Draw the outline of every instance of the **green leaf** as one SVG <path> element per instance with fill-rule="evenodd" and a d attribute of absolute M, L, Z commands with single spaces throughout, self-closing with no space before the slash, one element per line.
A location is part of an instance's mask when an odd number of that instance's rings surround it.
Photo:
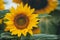
<path fill-rule="evenodd" d="M 9 12 L 9 10 L 0 10 L 0 18 L 3 18 L 5 14 Z"/>

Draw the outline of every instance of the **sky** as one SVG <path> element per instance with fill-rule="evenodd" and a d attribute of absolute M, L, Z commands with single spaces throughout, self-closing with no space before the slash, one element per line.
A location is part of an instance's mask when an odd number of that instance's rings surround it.
<path fill-rule="evenodd" d="M 5 3 L 6 1 L 5 8 L 6 9 L 10 9 L 8 8 L 14 7 L 14 8 L 18 5 L 14 3 L 13 4 L 12 0 L 4 0 Z"/>

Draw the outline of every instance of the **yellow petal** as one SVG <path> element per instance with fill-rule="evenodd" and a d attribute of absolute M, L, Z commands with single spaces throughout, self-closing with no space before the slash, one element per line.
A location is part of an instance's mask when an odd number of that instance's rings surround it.
<path fill-rule="evenodd" d="M 33 33 L 32 30 L 29 30 L 28 34 L 29 32 L 32 37 Z"/>
<path fill-rule="evenodd" d="M 35 8 L 31 9 L 31 13 L 34 13 L 35 9 L 33 9 Z"/>
<path fill-rule="evenodd" d="M 31 20 L 38 17 L 38 14 L 33 14 L 29 16 L 30 20 Z"/>
<path fill-rule="evenodd" d="M 15 13 L 15 8 L 12 7 L 10 10 L 11 13 Z"/>
<path fill-rule="evenodd" d="M 9 13 L 7 13 L 4 18 L 4 19 L 13 20 L 15 20 L 13 18 L 14 16 Z M 12 16 L 13 16 L 13 17 L 12 18 Z"/>
<path fill-rule="evenodd" d="M 22 34 L 18 32 L 18 37 L 22 36 L 20 35 Z"/>
<path fill-rule="evenodd" d="M 27 35 L 28 29 L 24 30 L 24 32 L 22 33 L 25 37 Z"/>
<path fill-rule="evenodd" d="M 7 22 L 3 22 L 6 23 L 8 25 L 13 25 L 15 23 L 13 21 L 9 21 Z"/>

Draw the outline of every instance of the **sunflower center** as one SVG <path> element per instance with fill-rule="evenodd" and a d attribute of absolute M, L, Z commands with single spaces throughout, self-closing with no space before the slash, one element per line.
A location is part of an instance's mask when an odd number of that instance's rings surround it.
<path fill-rule="evenodd" d="M 14 25 L 15 23 L 16 28 L 20 29 L 24 29 L 27 28 L 28 24 L 29 24 L 29 20 L 27 16 L 22 14 L 18 15 L 17 15 L 14 20 Z"/>
<path fill-rule="evenodd" d="M 48 1 L 46 0 L 22 0 L 24 4 L 27 3 L 29 3 L 27 4 L 31 6 L 31 8 L 35 8 L 37 10 L 44 8 L 48 5 Z"/>

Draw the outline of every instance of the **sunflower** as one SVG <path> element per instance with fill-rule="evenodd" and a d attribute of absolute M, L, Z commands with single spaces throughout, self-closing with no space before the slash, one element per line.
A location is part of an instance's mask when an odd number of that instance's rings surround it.
<path fill-rule="evenodd" d="M 34 10 L 35 9 L 30 9 L 30 5 L 29 7 L 28 4 L 24 5 L 23 4 L 22 2 L 19 6 L 18 5 L 16 9 L 13 8 L 13 6 L 10 10 L 11 13 L 7 13 L 4 18 L 4 19 L 8 19 L 9 20 L 5 22 L 7 26 L 5 29 L 5 31 L 10 31 L 12 35 L 18 35 L 18 37 L 20 37 L 22 33 L 25 37 L 27 34 L 28 33 L 30 33 L 28 34 L 33 35 L 33 30 L 32 32 L 33 27 L 37 27 L 35 28 L 39 27 L 35 24 L 39 23 L 37 22 L 38 18 L 37 19 L 38 14 L 33 14 Z"/>
<path fill-rule="evenodd" d="M 0 24 L 2 24 L 2 19 L 0 19 Z"/>
<path fill-rule="evenodd" d="M 4 10 L 5 9 L 3 0 L 0 0 L 0 10 Z"/>
<path fill-rule="evenodd" d="M 34 28 L 32 29 L 33 33 L 34 34 L 40 34 L 40 29 L 38 28 Z"/>
<path fill-rule="evenodd" d="M 15 3 L 21 3 L 23 1 L 21 0 L 11 0 Z"/>
<path fill-rule="evenodd" d="M 24 3 L 24 4 L 28 3 L 28 6 L 29 4 L 31 8 L 35 8 L 35 13 L 41 13 L 39 14 L 49 13 L 54 10 L 57 6 L 57 2 L 58 4 L 57 0 L 18 0 L 20 1 Z M 19 3 L 20 3 L 20 2 L 19 1 Z"/>

